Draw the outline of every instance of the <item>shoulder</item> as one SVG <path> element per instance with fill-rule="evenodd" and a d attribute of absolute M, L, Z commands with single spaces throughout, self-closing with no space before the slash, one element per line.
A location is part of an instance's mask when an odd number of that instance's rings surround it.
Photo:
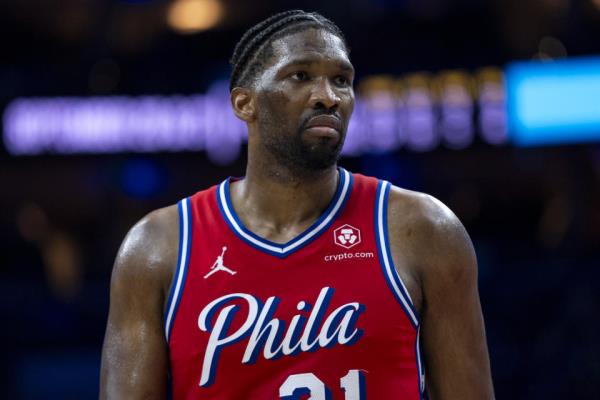
<path fill-rule="evenodd" d="M 424 193 L 403 189 L 392 185 L 390 190 L 388 204 L 389 210 L 398 221 L 402 221 L 422 230 L 429 231 L 426 233 L 431 233 L 441 230 L 445 231 L 448 230 L 462 229 L 462 225 L 456 216 L 446 205 L 436 198 L 430 195 Z"/>
<path fill-rule="evenodd" d="M 421 277 L 430 273 L 438 274 L 447 274 L 462 273 L 474 267 L 475 263 L 474 253 L 470 239 L 464 227 L 456 215 L 444 204 L 433 196 L 392 186 L 389 196 L 388 205 L 388 223 L 391 241 L 402 241 L 402 249 L 412 259 L 412 263 Z"/>
<path fill-rule="evenodd" d="M 113 279 L 118 278 L 122 280 L 151 281 L 163 288 L 167 288 L 176 265 L 179 236 L 179 214 L 177 205 L 173 205 L 150 212 L 145 216 L 130 229 L 122 243 L 118 253 L 113 271 Z"/>

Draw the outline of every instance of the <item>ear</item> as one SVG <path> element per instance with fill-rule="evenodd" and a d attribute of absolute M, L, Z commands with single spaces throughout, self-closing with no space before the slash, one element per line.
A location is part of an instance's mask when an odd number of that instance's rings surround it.
<path fill-rule="evenodd" d="M 255 114 L 255 103 L 254 98 L 252 95 L 252 91 L 246 88 L 236 87 L 231 91 L 230 95 L 230 99 L 233 109 L 235 115 L 243 121 L 248 123 L 254 121 L 256 117 Z"/>

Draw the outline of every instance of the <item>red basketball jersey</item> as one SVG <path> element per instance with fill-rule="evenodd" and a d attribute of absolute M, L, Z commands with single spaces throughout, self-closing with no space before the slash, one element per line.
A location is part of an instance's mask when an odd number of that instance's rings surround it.
<path fill-rule="evenodd" d="M 230 180 L 179 202 L 180 224 L 179 260 L 167 306 L 165 334 L 169 346 L 173 396 L 175 400 L 186 399 L 343 399 L 347 400 L 384 399 L 418 400 L 422 398 L 424 386 L 419 347 L 419 321 L 407 291 L 392 263 L 387 235 L 387 202 L 390 183 L 350 173 L 340 168 L 337 192 L 323 215 L 306 231 L 287 243 L 279 244 L 261 238 L 244 227 L 233 209 L 229 195 Z"/>

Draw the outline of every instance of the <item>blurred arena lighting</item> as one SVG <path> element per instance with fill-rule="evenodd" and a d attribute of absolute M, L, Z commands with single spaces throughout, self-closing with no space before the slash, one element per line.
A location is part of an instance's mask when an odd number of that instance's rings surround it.
<path fill-rule="evenodd" d="M 226 99 L 208 95 L 184 96 L 104 97 L 28 99 L 16 100 L 7 107 L 4 116 L 4 143 L 10 153 L 16 155 L 31 155 L 45 153 L 67 154 L 82 153 L 150 152 L 165 151 L 206 150 L 213 161 L 222 164 L 230 163 L 238 157 L 242 141 L 245 137 L 245 126 L 233 115 Z"/>
<path fill-rule="evenodd" d="M 387 151 L 400 147 L 404 140 L 400 123 L 400 115 L 402 108 L 401 92 L 399 91 L 400 81 L 390 76 L 373 76 L 362 80 L 357 88 L 361 99 L 356 105 L 355 116 L 359 116 L 355 121 L 351 121 L 352 127 L 352 132 L 361 132 L 361 135 L 356 135 L 347 147 L 347 151 L 351 150 L 355 153 L 360 154 L 370 141 L 372 151 L 376 152 Z"/>
<path fill-rule="evenodd" d="M 405 105 L 404 122 L 407 138 L 407 147 L 412 150 L 417 151 L 429 151 L 434 149 L 439 144 L 439 137 L 436 130 L 436 120 L 434 104 L 434 99 L 431 92 L 431 79 L 429 75 L 422 73 L 418 73 L 407 76 L 405 82 Z"/>
<path fill-rule="evenodd" d="M 520 62 L 509 65 L 506 74 L 509 133 L 511 141 L 520 146 L 531 146 L 588 142 L 600 141 L 600 57 L 586 57 L 547 62 L 542 61 Z"/>
<path fill-rule="evenodd" d="M 458 149 L 465 148 L 472 144 L 474 137 L 473 114 L 473 104 L 471 92 L 473 86 L 471 77 L 465 71 L 448 71 L 441 74 L 436 81 L 436 89 L 441 107 L 440 120 L 440 134 L 446 145 L 451 148 Z"/>
<path fill-rule="evenodd" d="M 476 76 L 476 84 L 475 86 L 478 91 L 475 95 L 478 102 L 479 115 L 477 119 L 479 131 L 484 141 L 491 144 L 500 145 L 506 142 L 507 137 L 506 105 L 504 76 L 500 68 L 491 67 L 487 67 L 479 70 Z"/>
<path fill-rule="evenodd" d="M 205 151 L 210 159 L 217 164 L 229 164 L 239 157 L 242 145 L 246 140 L 246 126 L 234 116 L 230 108 L 226 81 L 213 84 L 207 93 L 188 96 L 101 96 L 81 98 L 30 98 L 16 99 L 7 106 L 4 113 L 4 145 L 11 155 L 20 155 L 93 153 Z M 505 144 L 505 99 L 501 70 L 489 68 L 471 75 L 463 71 L 450 71 L 437 75 L 413 74 L 406 77 L 376 76 L 363 79 L 357 88 L 357 100 L 344 147 L 344 155 L 388 152 L 403 148 L 419 152 L 432 150 L 442 145 L 451 149 L 462 149 L 474 144 L 475 124 L 479 127 L 482 141 L 492 145 Z"/>
<path fill-rule="evenodd" d="M 222 17 L 223 13 L 223 8 L 219 0 L 175 0 L 170 6 L 168 11 L 167 18 L 168 23 L 171 28 L 179 33 L 186 34 L 196 33 L 202 31 L 212 28 L 218 24 Z"/>

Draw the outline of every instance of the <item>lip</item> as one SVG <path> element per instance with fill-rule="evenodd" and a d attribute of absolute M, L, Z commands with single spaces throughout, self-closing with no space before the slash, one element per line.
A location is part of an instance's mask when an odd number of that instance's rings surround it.
<path fill-rule="evenodd" d="M 304 129 L 319 128 L 327 128 L 336 130 L 338 133 L 341 132 L 341 120 L 333 115 L 320 115 L 310 119 Z"/>

